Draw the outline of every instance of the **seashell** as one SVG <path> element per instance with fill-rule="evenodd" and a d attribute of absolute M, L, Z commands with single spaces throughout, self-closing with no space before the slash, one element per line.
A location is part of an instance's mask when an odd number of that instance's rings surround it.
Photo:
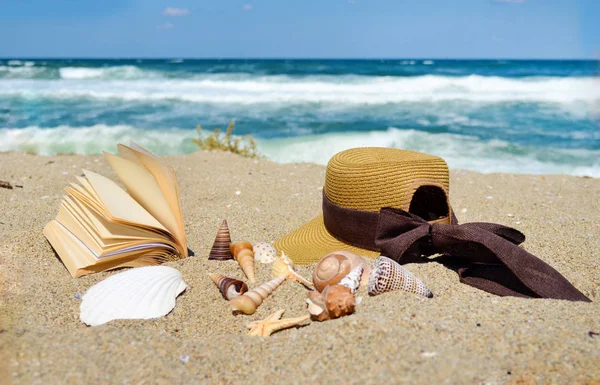
<path fill-rule="evenodd" d="M 231 240 L 230 233 L 228 227 L 227 221 L 224 219 L 218 231 L 213 245 L 209 255 L 209 260 L 226 260 L 233 259 L 230 249 Z"/>
<path fill-rule="evenodd" d="M 136 268 L 117 274 L 113 275 L 91 287 L 82 298 L 80 309 L 80 320 L 89 326 L 97 326 L 116 319 L 147 319 L 160 317 L 166 315 L 174 308 L 177 296 L 184 291 L 187 287 L 179 271 L 167 266 L 149 266 Z"/>
<path fill-rule="evenodd" d="M 294 265 L 293 261 L 282 252 L 280 257 L 277 258 L 273 266 L 273 277 L 284 276 L 289 280 L 293 280 L 299 282 L 310 288 L 314 287 L 312 283 L 301 276 L 294 270 Z"/>
<path fill-rule="evenodd" d="M 218 288 L 225 299 L 228 300 L 232 299 L 248 291 L 248 286 L 242 281 L 224 276 L 220 274 L 208 274 Z"/>
<path fill-rule="evenodd" d="M 362 264 L 364 269 L 361 284 L 365 285 L 367 282 L 370 269 L 368 264 L 364 263 L 364 259 L 353 253 L 345 251 L 335 251 L 324 256 L 317 264 L 313 273 L 313 280 L 314 286 L 317 291 L 322 291 L 326 286 L 337 284 L 355 268 Z"/>
<path fill-rule="evenodd" d="M 231 252 L 238 263 L 249 280 L 253 283 L 255 282 L 254 265 L 254 255 L 253 248 L 251 244 L 247 242 L 238 242 L 229 246 Z"/>
<path fill-rule="evenodd" d="M 350 288 L 340 285 L 332 285 L 325 288 L 322 293 L 312 291 L 308 293 L 308 297 L 306 301 L 308 305 L 308 311 L 311 315 L 311 319 L 318 321 L 323 321 L 338 318 L 353 313 L 356 306 L 356 299 Z"/>
<path fill-rule="evenodd" d="M 280 276 L 257 287 L 240 296 L 234 298 L 229 301 L 233 312 L 240 312 L 248 315 L 253 314 L 258 306 L 278 287 L 285 281 L 285 277 Z"/>
<path fill-rule="evenodd" d="M 260 262 L 265 264 L 274 262 L 277 257 L 277 253 L 275 248 L 270 244 L 266 242 L 257 242 L 253 247 L 254 257 L 255 261 Z"/>
<path fill-rule="evenodd" d="M 427 288 L 421 280 L 416 277 L 409 271 L 396 262 L 384 256 L 381 256 L 376 259 L 375 264 L 371 272 L 368 285 L 368 291 L 370 295 L 377 295 L 388 291 L 401 290 L 421 295 L 429 298 L 433 298 L 433 293 Z"/>
<path fill-rule="evenodd" d="M 340 285 L 350 288 L 352 293 L 355 293 L 360 286 L 361 277 L 363 272 L 363 268 L 364 264 L 361 264 L 355 268 L 345 277 L 340 281 Z"/>

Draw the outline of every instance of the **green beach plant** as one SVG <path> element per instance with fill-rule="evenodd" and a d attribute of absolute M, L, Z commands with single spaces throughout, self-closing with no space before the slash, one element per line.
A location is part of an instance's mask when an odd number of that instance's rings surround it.
<path fill-rule="evenodd" d="M 235 122 L 232 120 L 229 124 L 224 135 L 218 127 L 211 133 L 207 135 L 203 133 L 202 125 L 197 125 L 196 129 L 198 133 L 198 138 L 191 140 L 203 150 L 213 150 L 226 151 L 250 158 L 261 158 L 261 156 L 258 152 L 256 142 L 252 135 L 247 135 L 239 137 L 234 137 L 232 134 L 235 127 Z"/>

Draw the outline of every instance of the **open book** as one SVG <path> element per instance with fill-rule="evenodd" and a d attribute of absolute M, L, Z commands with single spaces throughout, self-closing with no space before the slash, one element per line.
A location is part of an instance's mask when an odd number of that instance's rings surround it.
<path fill-rule="evenodd" d="M 57 217 L 46 225 L 43 232 L 73 277 L 78 277 L 88 274 L 116 268 L 130 266 L 156 265 L 168 260 L 183 258 L 188 256 L 177 182 L 174 170 L 162 160 L 136 144 L 131 143 L 130 147 L 118 144 L 119 156 L 105 152 L 104 155 L 127 189 L 128 193 L 111 180 L 94 172 L 83 170 L 85 177 L 77 177 L 79 184 L 72 183 L 66 190 L 67 194 L 61 204 Z"/>

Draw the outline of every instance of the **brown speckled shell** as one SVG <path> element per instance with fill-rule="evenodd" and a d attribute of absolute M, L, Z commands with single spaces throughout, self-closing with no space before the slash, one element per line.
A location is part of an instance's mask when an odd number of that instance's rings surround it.
<path fill-rule="evenodd" d="M 376 295 L 387 292 L 397 290 L 401 290 L 427 297 L 432 298 L 433 294 L 424 284 L 420 279 L 416 277 L 409 271 L 394 261 L 384 256 L 380 256 L 376 260 L 370 276 L 368 287 L 368 291 L 370 295 Z"/>

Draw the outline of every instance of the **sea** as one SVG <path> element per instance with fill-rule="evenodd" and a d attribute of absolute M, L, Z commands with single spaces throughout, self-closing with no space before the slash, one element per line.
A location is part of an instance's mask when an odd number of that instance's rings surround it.
<path fill-rule="evenodd" d="M 313 162 L 324 164 L 338 151 L 357 146 L 379 146 L 414 150 L 444 157 L 451 168 L 473 170 L 485 173 L 498 172 L 541 174 L 563 174 L 600 177 L 600 62 L 580 60 L 447 60 L 425 59 L 347 60 L 204 60 L 182 59 L 22 59 L 0 59 L 0 151 L 25 151 L 43 155 L 63 153 L 92 154 L 115 150 L 118 142 L 127 143 L 132 140 L 156 153 L 164 155 L 188 154 L 199 149 L 191 140 L 198 136 L 196 125 L 201 124 L 205 135 L 216 128 L 225 129 L 230 121 L 235 121 L 235 135 L 251 134 L 257 140 L 259 153 L 276 162 Z"/>

